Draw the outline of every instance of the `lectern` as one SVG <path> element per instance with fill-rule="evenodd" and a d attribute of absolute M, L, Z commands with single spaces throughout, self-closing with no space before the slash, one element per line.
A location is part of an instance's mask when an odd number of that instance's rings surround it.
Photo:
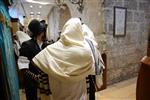
<path fill-rule="evenodd" d="M 136 100 L 150 100 L 150 57 L 144 56 L 146 57 L 143 57 L 141 61 L 141 65 L 138 75 L 137 83 L 136 94 Z"/>

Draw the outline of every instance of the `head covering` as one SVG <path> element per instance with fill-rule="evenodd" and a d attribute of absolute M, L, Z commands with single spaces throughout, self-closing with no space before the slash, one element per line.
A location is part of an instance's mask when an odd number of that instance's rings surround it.
<path fill-rule="evenodd" d="M 32 36 L 35 37 L 36 37 L 42 33 L 43 32 L 45 32 L 47 27 L 46 26 L 46 25 L 39 21 L 35 19 L 34 19 L 29 23 L 28 27 L 31 32 L 32 32 Z"/>
<path fill-rule="evenodd" d="M 86 38 L 92 41 L 93 45 L 97 47 L 98 44 L 97 43 L 95 39 L 94 34 L 89 27 L 85 24 L 83 24 L 82 27 L 83 33 L 85 37 Z"/>
<path fill-rule="evenodd" d="M 81 22 L 79 18 L 73 18 L 68 21 L 67 22 L 64 26 L 62 30 L 61 37 L 60 35 L 60 40 L 66 45 L 78 45 L 83 46 L 84 45 L 83 40 L 84 42 L 84 36 L 82 32 L 82 27 Z"/>
<path fill-rule="evenodd" d="M 63 28 L 62 35 L 61 33 L 60 40 L 53 44 L 48 46 L 37 55 L 33 58 L 33 62 L 42 70 L 50 76 L 57 79 L 64 81 L 78 81 L 84 79 L 85 79 L 86 76 L 90 74 L 94 71 L 94 68 L 92 66 L 93 62 L 90 48 L 85 45 L 84 37 L 82 33 L 82 28 L 80 20 L 77 18 L 72 18 L 68 21 L 67 21 Z"/>

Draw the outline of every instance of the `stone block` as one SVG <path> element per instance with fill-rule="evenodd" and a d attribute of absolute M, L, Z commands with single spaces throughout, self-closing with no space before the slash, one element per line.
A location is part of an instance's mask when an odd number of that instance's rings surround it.
<path fill-rule="evenodd" d="M 116 59 L 117 61 L 116 57 L 110 57 L 112 58 L 108 58 L 107 61 L 108 62 L 107 65 L 108 65 L 108 69 L 112 69 L 116 67 L 118 67 L 118 63 L 116 63 Z"/>
<path fill-rule="evenodd" d="M 105 9 L 104 12 L 104 17 L 106 22 L 108 23 L 109 21 L 109 23 L 113 23 L 113 10 L 111 9 Z"/>
<path fill-rule="evenodd" d="M 127 23 L 126 26 L 126 32 L 136 32 L 138 28 L 138 27 L 137 23 Z"/>
<path fill-rule="evenodd" d="M 113 33 L 113 24 L 109 24 L 109 26 L 108 29 L 109 27 L 109 32 Z"/>
<path fill-rule="evenodd" d="M 130 43 L 133 44 L 134 44 L 138 43 L 141 37 L 140 38 L 140 33 L 138 32 L 133 32 L 129 34 L 131 34 L 131 36 Z"/>
<path fill-rule="evenodd" d="M 107 45 L 107 50 L 111 50 L 112 46 L 113 48 L 114 43 L 112 41 L 114 40 L 113 35 L 108 34 L 106 35 Z"/>
<path fill-rule="evenodd" d="M 129 45 L 130 43 L 130 41 L 132 37 L 133 36 L 129 35 L 131 34 L 126 31 L 126 37 L 125 35 L 124 45 Z"/>
<path fill-rule="evenodd" d="M 133 12 L 128 10 L 127 11 L 127 22 L 132 22 L 133 20 Z"/>
<path fill-rule="evenodd" d="M 138 2 L 138 0 L 122 0 L 125 2 Z"/>
<path fill-rule="evenodd" d="M 139 30 L 140 34 L 141 34 L 145 35 L 142 33 L 148 33 L 149 29 L 148 24 L 144 23 L 140 23 L 139 26 Z"/>
<path fill-rule="evenodd" d="M 136 44 L 131 44 L 133 45 L 127 45 L 126 47 L 126 51 L 128 51 L 125 56 L 129 57 L 127 56 L 129 55 L 138 55 L 134 53 L 140 53 L 140 52 L 135 50 L 137 50 Z"/>
<path fill-rule="evenodd" d="M 146 2 L 143 2 L 139 3 L 139 10 L 149 11 L 147 10 L 149 10 L 149 6 L 150 4 L 149 4 Z"/>
<path fill-rule="evenodd" d="M 108 25 L 105 21 L 104 25 L 104 29 L 105 33 L 108 33 L 108 29 L 107 25 Z"/>
<path fill-rule="evenodd" d="M 105 32 L 110 35 L 113 35 L 113 31 L 110 31 L 109 27 L 109 23 L 105 23 Z"/>
<path fill-rule="evenodd" d="M 124 7 L 125 7 L 130 10 L 137 10 L 137 1 L 135 0 L 125 0 L 124 3 Z"/>
<path fill-rule="evenodd" d="M 114 4 L 114 0 L 105 0 L 104 5 L 104 7 L 113 7 Z"/>
<path fill-rule="evenodd" d="M 138 1 L 143 2 L 150 3 L 150 1 L 148 0 L 140 0 Z"/>
<path fill-rule="evenodd" d="M 125 44 L 124 40 L 126 39 L 122 37 L 117 37 L 119 38 L 115 38 L 114 41 L 114 45 L 118 46 L 119 48 Z"/>
<path fill-rule="evenodd" d="M 132 64 L 140 62 L 140 58 L 141 59 L 139 56 L 140 52 L 134 51 L 134 54 L 129 54 L 125 56 L 127 57 L 126 61 L 127 59 L 126 63 L 128 64 Z"/>
<path fill-rule="evenodd" d="M 124 52 L 120 52 L 122 53 L 122 55 L 117 57 L 117 61 L 114 63 L 117 63 L 118 67 L 117 65 L 118 68 L 126 67 L 127 63 L 126 62 L 127 56 L 124 55 Z"/>
<path fill-rule="evenodd" d="M 149 23 L 150 21 L 150 13 L 147 13 L 146 11 L 145 17 L 146 21 L 147 19 Z M 150 8 L 149 7 L 149 9 L 150 9 Z M 149 10 L 149 12 L 150 12 L 150 11 Z"/>
<path fill-rule="evenodd" d="M 123 2 L 119 1 L 118 1 L 114 3 L 114 6 L 117 6 L 122 7 L 123 6 Z"/>
<path fill-rule="evenodd" d="M 138 63 L 139 62 L 139 58 L 138 54 L 140 54 L 140 53 L 135 47 L 125 48 L 121 47 L 123 48 L 113 49 L 108 53 L 109 57 L 108 55 L 108 62 L 109 68 L 115 68 L 113 67 L 118 68 L 124 67 L 128 64 L 133 63 Z M 128 47 L 127 45 L 126 47 Z"/>
<path fill-rule="evenodd" d="M 134 12 L 134 22 L 143 22 L 145 19 L 145 13 L 143 12 Z"/>
<path fill-rule="evenodd" d="M 133 65 L 129 65 L 125 67 L 121 68 L 116 68 L 108 70 L 108 75 L 107 82 L 108 80 L 107 84 L 110 85 L 121 81 L 124 80 L 137 76 L 139 68 L 139 64 L 131 64 Z"/>

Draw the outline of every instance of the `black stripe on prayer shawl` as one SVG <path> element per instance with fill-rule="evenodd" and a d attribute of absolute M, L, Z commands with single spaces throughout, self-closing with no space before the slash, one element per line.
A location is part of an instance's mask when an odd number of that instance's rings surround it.
<path fill-rule="evenodd" d="M 100 75 L 102 71 L 102 66 L 100 66 L 100 60 L 99 56 L 97 56 L 95 52 L 96 52 L 95 48 L 92 42 L 93 41 L 91 41 L 87 39 L 86 40 L 88 43 L 90 47 L 94 58 L 95 64 L 94 63 L 95 67 L 95 73 L 96 75 Z"/>

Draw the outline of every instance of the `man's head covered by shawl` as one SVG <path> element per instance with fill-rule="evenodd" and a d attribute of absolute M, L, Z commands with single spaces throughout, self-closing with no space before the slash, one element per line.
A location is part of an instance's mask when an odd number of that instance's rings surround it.
<path fill-rule="evenodd" d="M 80 46 L 85 44 L 83 44 L 84 38 L 84 36 L 82 32 L 82 27 L 81 22 L 79 18 L 71 18 L 71 19 L 67 21 L 62 30 L 62 33 L 60 38 L 64 44 L 69 45 L 80 45 Z"/>
<path fill-rule="evenodd" d="M 67 21 L 63 28 L 61 36 L 60 35 L 60 40 L 55 43 L 51 45 L 50 45 L 43 50 L 36 56 L 33 58 L 33 62 L 42 70 L 50 76 L 58 79 L 64 81 L 68 80 L 69 81 L 78 81 L 83 79 L 94 71 L 94 68 L 92 67 L 93 63 L 91 52 L 90 48 L 85 45 L 84 36 L 82 31 L 82 27 L 80 19 L 76 18 L 71 18 L 71 19 Z"/>

